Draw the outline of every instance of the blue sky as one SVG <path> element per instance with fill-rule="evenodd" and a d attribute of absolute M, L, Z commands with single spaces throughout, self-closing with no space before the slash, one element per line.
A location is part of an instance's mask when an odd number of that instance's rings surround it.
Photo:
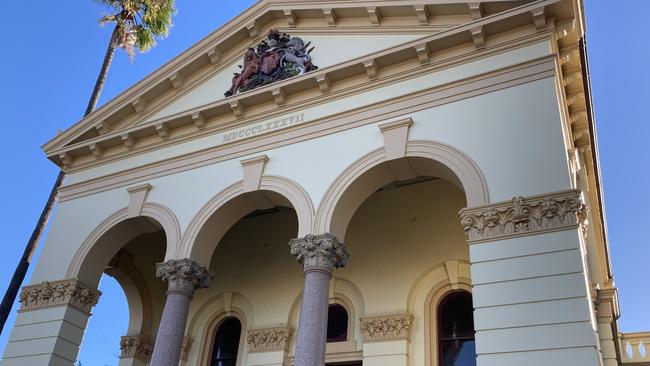
<path fill-rule="evenodd" d="M 0 24 L 0 33 L 3 49 L 0 59 L 0 107 L 6 132 L 0 148 L 0 167 L 4 177 L 0 182 L 0 205 L 5 213 L 0 221 L 0 230 L 4 237 L 0 259 L 0 291 L 4 291 L 57 173 L 57 167 L 45 158 L 39 146 L 81 118 L 97 74 L 111 29 L 98 27 L 97 21 L 103 10 L 93 0 L 62 1 L 41 11 L 32 12 L 41 2 L 21 1 L 8 2 L 3 9 L 8 16 Z M 614 6 L 604 1 L 587 1 L 588 45 L 610 242 L 616 282 L 619 288 L 622 311 L 619 328 L 624 331 L 649 330 L 647 268 L 650 261 L 650 248 L 645 230 L 650 214 L 646 207 L 650 205 L 650 197 L 643 189 L 650 186 L 649 153 L 650 124 L 646 120 L 645 109 L 650 98 L 648 60 L 650 48 L 643 38 L 650 3 L 646 0 L 618 0 Z M 122 51 L 116 54 L 100 103 L 104 103 L 145 76 L 248 7 L 253 1 L 177 0 L 179 10 L 171 35 L 147 54 L 138 55 L 132 64 Z M 126 317 L 117 320 L 113 314 L 126 314 L 126 304 L 116 283 L 111 278 L 102 280 L 101 289 L 105 294 L 94 312 L 80 357 L 84 365 L 117 365 L 119 338 L 126 330 Z M 0 337 L 0 351 L 4 349 L 14 318 L 13 314 Z M 612 22 L 612 11 L 625 12 L 625 21 Z"/>

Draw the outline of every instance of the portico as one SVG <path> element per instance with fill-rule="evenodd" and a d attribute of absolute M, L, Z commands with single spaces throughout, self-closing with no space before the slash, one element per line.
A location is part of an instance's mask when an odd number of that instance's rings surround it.
<path fill-rule="evenodd" d="M 616 325 L 619 309 L 607 255 L 596 155 L 586 109 L 588 85 L 578 81 L 585 65 L 578 48 L 583 32 L 578 0 L 455 2 L 341 2 L 324 8 L 311 0 L 262 0 L 233 21 L 44 146 L 47 157 L 67 171 L 57 213 L 30 285 L 24 287 L 18 319 L 0 365 L 73 365 L 92 309 L 102 297 L 97 289 L 102 273 L 114 277 L 127 295 L 129 324 L 120 342 L 120 365 L 297 366 L 352 365 L 376 366 L 537 365 L 564 364 L 592 366 L 621 364 Z"/>

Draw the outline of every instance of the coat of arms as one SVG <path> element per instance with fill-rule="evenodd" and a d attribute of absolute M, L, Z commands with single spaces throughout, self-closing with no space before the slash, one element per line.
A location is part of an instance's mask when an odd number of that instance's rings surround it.
<path fill-rule="evenodd" d="M 314 47 L 309 48 L 311 42 L 306 43 L 299 37 L 292 37 L 285 33 L 271 30 L 267 36 L 266 40 L 262 41 L 256 48 L 249 48 L 245 54 L 241 72 L 234 74 L 231 88 L 223 94 L 227 97 L 266 85 L 271 83 L 317 69 L 318 67 L 312 64 L 310 54 Z"/>

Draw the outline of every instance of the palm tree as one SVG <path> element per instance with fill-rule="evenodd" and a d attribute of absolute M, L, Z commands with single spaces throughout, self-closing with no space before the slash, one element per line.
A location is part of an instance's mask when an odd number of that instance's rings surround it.
<path fill-rule="evenodd" d="M 176 13 L 175 0 L 94 0 L 110 9 L 110 13 L 100 18 L 100 25 L 113 24 L 113 29 L 99 74 L 96 81 L 84 115 L 84 118 L 95 109 L 105 82 L 114 55 L 117 48 L 123 48 L 132 60 L 136 49 L 144 53 L 156 44 L 155 37 L 166 37 L 172 25 L 172 16 Z M 29 267 L 30 262 L 49 217 L 57 197 L 58 191 L 64 177 L 64 172 L 60 170 L 49 196 L 10 282 L 9 286 L 0 305 L 0 334 L 3 329 L 23 280 Z"/>

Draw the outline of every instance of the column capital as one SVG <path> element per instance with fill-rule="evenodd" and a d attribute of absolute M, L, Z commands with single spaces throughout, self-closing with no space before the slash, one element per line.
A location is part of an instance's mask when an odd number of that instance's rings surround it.
<path fill-rule="evenodd" d="M 515 197 L 510 201 L 498 202 L 483 206 L 462 209 L 460 212 L 461 222 L 466 233 L 470 244 L 479 242 L 497 240 L 518 236 L 576 228 L 581 228 L 585 233 L 587 222 L 587 206 L 582 202 L 581 192 L 577 190 L 568 190 L 546 194 L 526 197 Z"/>
<path fill-rule="evenodd" d="M 211 284 L 214 275 L 209 272 L 207 268 L 190 259 L 185 259 L 175 260 L 173 259 L 166 262 L 156 264 L 156 276 L 169 284 L 167 294 L 172 292 L 185 294 L 191 297 L 196 289 L 203 288 L 208 288 Z"/>
<path fill-rule="evenodd" d="M 90 314 L 92 307 L 96 305 L 101 294 L 101 292 L 84 284 L 76 279 L 65 279 L 67 280 L 51 281 L 52 282 L 45 281 L 40 284 L 27 286 L 23 287 L 19 300 L 21 304 L 20 311 L 25 311 L 36 310 L 42 308 L 60 306 L 72 306 L 85 313 Z"/>
<path fill-rule="evenodd" d="M 351 254 L 344 244 L 331 234 L 324 234 L 315 236 L 310 234 L 302 238 L 292 239 L 289 244 L 290 246 L 290 253 L 304 266 L 304 270 L 315 269 L 324 269 L 330 271 L 334 268 L 340 268 L 346 266 L 348 259 Z"/>
<path fill-rule="evenodd" d="M 120 342 L 120 352 L 121 350 L 120 358 L 134 358 L 140 360 L 144 362 L 149 362 L 151 358 L 153 351 L 153 345 L 148 339 L 142 335 L 132 335 L 130 336 L 122 336 Z"/>

